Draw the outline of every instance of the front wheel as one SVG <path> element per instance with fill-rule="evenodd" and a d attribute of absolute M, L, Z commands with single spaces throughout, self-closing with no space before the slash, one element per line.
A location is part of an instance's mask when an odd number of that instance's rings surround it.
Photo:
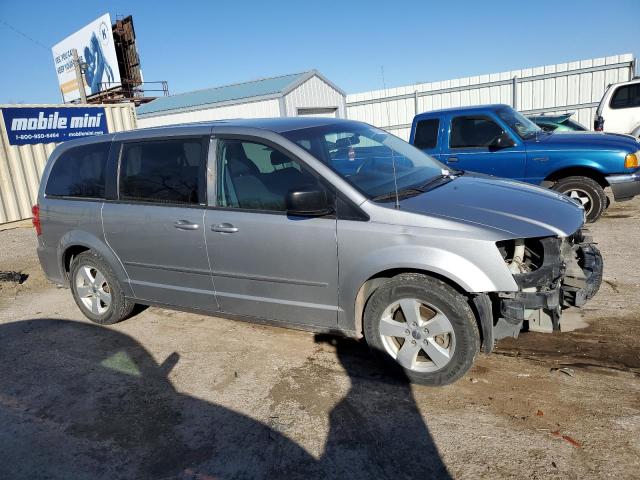
<path fill-rule="evenodd" d="M 571 176 L 560 180 L 553 186 L 553 190 L 566 195 L 580 203 L 585 210 L 586 218 L 587 222 L 592 223 L 596 221 L 603 213 L 607 205 L 607 197 L 602 186 L 597 182 L 589 177 L 575 176 Z"/>
<path fill-rule="evenodd" d="M 480 347 L 479 331 L 472 311 L 465 297 L 440 280 L 421 274 L 410 273 L 399 275 L 387 281 L 374 292 L 365 309 L 364 320 L 364 334 L 368 344 L 375 355 L 392 366 L 399 367 L 412 382 L 433 386 L 449 384 L 461 378 L 471 367 Z"/>

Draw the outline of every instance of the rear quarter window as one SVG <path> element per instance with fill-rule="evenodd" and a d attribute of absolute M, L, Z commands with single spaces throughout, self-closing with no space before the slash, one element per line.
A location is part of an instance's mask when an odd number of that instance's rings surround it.
<path fill-rule="evenodd" d="M 414 146 L 419 149 L 434 149 L 437 145 L 439 126 L 439 119 L 429 119 L 427 120 L 422 120 L 417 123 L 414 141 Z"/>
<path fill-rule="evenodd" d="M 83 198 L 104 198 L 105 190 L 105 171 L 111 142 L 101 142 L 72 148 L 59 155 L 50 172 L 45 190 L 46 196 L 78 197 Z"/>
<path fill-rule="evenodd" d="M 618 87 L 613 94 L 610 103 L 610 108 L 615 109 L 622 109 L 627 108 L 640 107 L 640 83 Z"/>

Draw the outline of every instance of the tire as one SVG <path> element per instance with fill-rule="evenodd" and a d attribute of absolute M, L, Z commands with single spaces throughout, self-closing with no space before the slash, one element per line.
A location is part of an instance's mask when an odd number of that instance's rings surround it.
<path fill-rule="evenodd" d="M 70 285 L 74 299 L 79 308 L 88 319 L 97 324 L 106 325 L 114 324 L 128 317 L 136 305 L 124 297 L 123 291 L 114 273 L 105 260 L 93 251 L 89 250 L 78 255 L 73 260 L 70 270 Z"/>
<path fill-rule="evenodd" d="M 582 256 L 579 260 L 579 265 L 583 270 L 587 278 L 586 299 L 589 300 L 593 298 L 599 290 L 601 286 L 603 274 L 603 260 L 599 250 L 595 245 L 591 245 L 583 251 Z"/>
<path fill-rule="evenodd" d="M 366 306 L 364 314 L 364 336 L 372 352 L 388 366 L 415 383 L 433 386 L 450 384 L 462 377 L 471 367 L 480 348 L 480 336 L 476 320 L 466 298 L 444 282 L 424 274 L 408 273 L 396 276 L 381 285 L 372 295 Z M 417 313 L 413 318 L 418 325 L 405 321 L 405 310 Z M 442 335 L 433 335 L 434 331 L 447 332 Z M 381 330 L 392 335 L 382 335 Z M 395 358 L 402 357 L 402 361 Z"/>
<path fill-rule="evenodd" d="M 607 204 L 607 197 L 602 186 L 594 180 L 588 177 L 578 176 L 572 176 L 561 179 L 553 186 L 553 190 L 571 197 L 580 200 L 585 208 L 587 223 L 594 223 L 603 213 Z"/>

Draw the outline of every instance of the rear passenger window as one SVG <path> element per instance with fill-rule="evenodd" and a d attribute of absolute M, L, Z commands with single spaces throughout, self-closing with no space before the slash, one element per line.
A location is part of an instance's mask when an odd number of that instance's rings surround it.
<path fill-rule="evenodd" d="M 119 198 L 123 199 L 159 203 L 199 204 L 204 202 L 205 184 L 203 166 L 203 144 L 200 138 L 194 139 L 177 139 L 124 144 L 120 163 Z"/>
<path fill-rule="evenodd" d="M 414 146 L 419 149 L 431 149 L 435 148 L 437 144 L 439 125 L 439 119 L 420 120 L 417 124 L 414 141 Z"/>
<path fill-rule="evenodd" d="M 450 148 L 488 147 L 502 132 L 502 128 L 490 118 L 485 117 L 456 117 L 451 121 Z"/>
<path fill-rule="evenodd" d="M 111 142 L 101 142 L 94 144 L 76 147 L 64 152 L 56 161 L 51 170 L 45 190 L 46 196 L 57 196 L 91 198 L 104 198 L 105 188 L 105 170 Z"/>
<path fill-rule="evenodd" d="M 640 82 L 639 84 L 635 84 L 618 87 L 614 93 L 609 106 L 613 109 L 620 109 L 625 108 L 640 107 Z"/>

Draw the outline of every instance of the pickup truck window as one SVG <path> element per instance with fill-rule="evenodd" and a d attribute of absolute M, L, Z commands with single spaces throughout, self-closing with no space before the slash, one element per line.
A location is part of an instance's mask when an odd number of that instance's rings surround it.
<path fill-rule="evenodd" d="M 610 104 L 610 108 L 615 109 L 631 108 L 640 106 L 640 83 L 623 86 L 617 88 L 612 97 Z"/>
<path fill-rule="evenodd" d="M 522 140 L 532 138 L 543 131 L 539 126 L 512 108 L 510 107 L 505 107 L 497 110 L 496 112 L 502 121 L 504 121 Z"/>
<path fill-rule="evenodd" d="M 432 149 L 436 147 L 438 138 L 439 124 L 439 119 L 429 119 L 420 121 L 417 123 L 414 141 L 414 146 L 419 149 Z"/>
<path fill-rule="evenodd" d="M 488 147 L 502 132 L 502 128 L 488 117 L 480 116 L 461 116 L 453 118 L 451 123 L 450 144 L 450 148 L 471 148 Z"/>

